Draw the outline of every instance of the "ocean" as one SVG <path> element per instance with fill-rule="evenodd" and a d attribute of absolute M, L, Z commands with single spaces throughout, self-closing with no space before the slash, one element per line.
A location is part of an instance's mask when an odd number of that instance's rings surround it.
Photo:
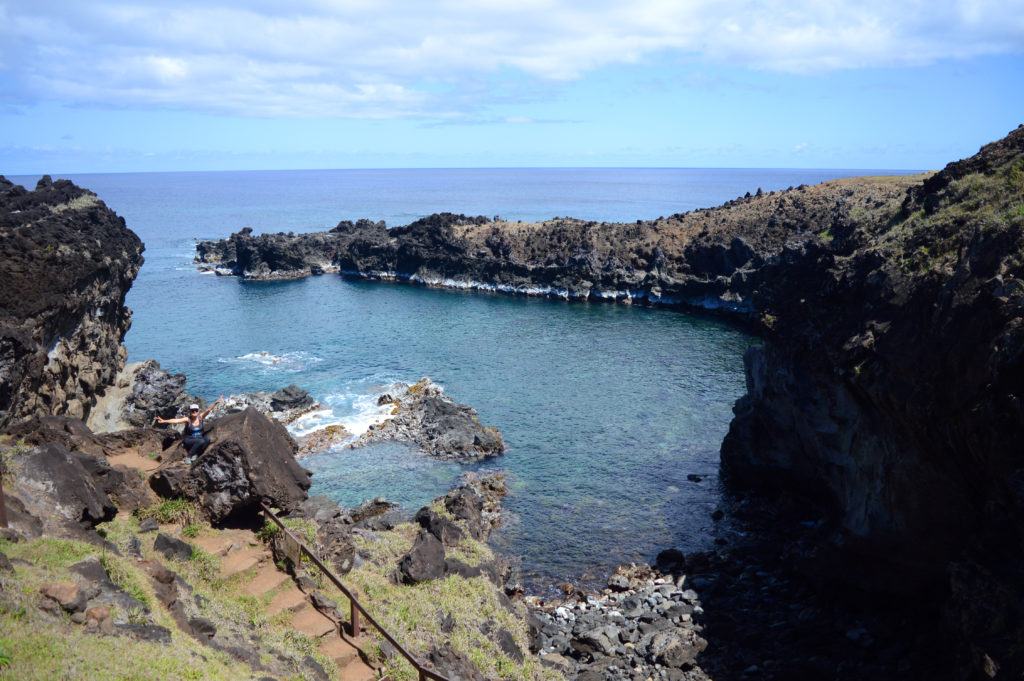
<path fill-rule="evenodd" d="M 222 394 L 299 385 L 324 404 L 324 409 L 292 427 L 296 434 L 337 422 L 358 433 L 382 417 L 375 398 L 389 385 L 430 376 L 455 400 L 475 407 L 483 424 L 499 427 L 509 448 L 503 456 L 467 466 L 435 461 L 394 443 L 353 451 L 330 451 L 302 460 L 314 473 L 312 494 L 325 494 L 348 506 L 381 495 L 413 511 L 449 489 L 463 471 L 503 471 L 510 489 L 505 525 L 492 536 L 493 547 L 519 562 L 529 590 L 542 591 L 561 581 L 598 585 L 621 562 L 651 561 L 661 549 L 702 550 L 713 543 L 712 513 L 722 498 L 718 475 L 719 447 L 730 421 L 732 404 L 744 391 L 742 352 L 756 340 L 721 320 L 669 310 L 420 288 L 403 284 L 348 280 L 334 274 L 287 282 L 248 282 L 199 272 L 192 263 L 195 240 L 222 238 L 249 225 L 257 232 L 323 231 L 343 220 L 366 218 L 396 226 L 441 211 L 528 221 L 564 216 L 600 221 L 636 221 L 715 205 L 749 192 L 776 190 L 845 176 L 886 174 L 878 170 L 666 169 L 445 169 L 89 174 L 63 176 L 97 193 L 144 240 L 146 261 L 126 301 L 135 313 L 126 341 L 130 361 L 157 359 L 165 369 L 188 376 L 187 390 L 211 400 Z M 11 180 L 32 188 L 39 178 L 12 176 Z"/>

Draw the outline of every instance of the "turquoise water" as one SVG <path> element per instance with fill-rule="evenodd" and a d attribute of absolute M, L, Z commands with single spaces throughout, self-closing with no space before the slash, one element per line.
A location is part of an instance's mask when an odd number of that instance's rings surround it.
<path fill-rule="evenodd" d="M 430 376 L 455 400 L 475 406 L 483 423 L 499 427 L 510 450 L 502 457 L 468 467 L 434 461 L 396 444 L 327 453 L 303 460 L 314 473 L 313 493 L 327 494 L 349 506 L 382 495 L 414 510 L 450 488 L 464 470 L 501 470 L 509 476 L 508 523 L 492 539 L 496 548 L 520 558 L 530 587 L 591 575 L 599 580 L 622 561 L 651 559 L 662 548 L 700 549 L 710 544 L 710 513 L 718 502 L 718 449 L 744 385 L 741 355 L 753 340 L 722 322 L 671 311 L 437 290 L 324 276 L 289 282 L 248 282 L 202 274 L 191 265 L 195 238 L 219 238 L 248 225 L 259 231 L 319 231 L 345 219 L 385 219 L 392 226 L 441 210 L 533 220 L 563 215 L 599 220 L 636 220 L 712 205 L 742 194 L 859 173 L 852 171 L 564 169 L 553 170 L 188 173 L 71 176 L 97 193 L 146 242 L 146 261 L 127 301 L 135 316 L 126 340 L 131 362 L 154 357 L 167 369 L 188 375 L 188 391 L 206 397 L 299 384 L 329 408 L 305 428 L 336 421 L 360 429 L 376 418 L 375 396 L 390 383 Z M 10 178 L 33 187 L 35 178 Z"/>

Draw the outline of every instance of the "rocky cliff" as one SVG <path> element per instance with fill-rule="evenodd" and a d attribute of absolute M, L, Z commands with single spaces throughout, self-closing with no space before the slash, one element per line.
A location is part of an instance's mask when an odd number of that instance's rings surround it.
<path fill-rule="evenodd" d="M 1024 127 L 970 157 L 927 176 L 842 180 L 770 194 L 759 191 L 716 208 L 631 224 L 592 223 L 565 218 L 525 225 L 443 213 L 388 231 L 378 224 L 336 231 L 330 262 L 346 275 L 584 299 L 611 299 L 716 309 L 751 326 L 765 340 L 745 357 L 748 385 L 722 448 L 722 468 L 735 488 L 752 487 L 797 498 L 819 511 L 815 547 L 796 557 L 804 574 L 904 597 L 920 597 L 956 634 L 967 674 L 1019 674 L 1024 668 L 1024 653 L 1014 641 L 1024 640 L 1024 459 L 1024 403 Z M 225 248 L 210 246 L 201 260 Z"/>
<path fill-rule="evenodd" d="M 576 299 L 632 301 L 727 310 L 756 318 L 757 271 L 781 257 L 791 239 L 846 231 L 850 222 L 886 207 L 896 210 L 913 178 L 859 178 L 742 197 L 719 207 L 634 223 L 596 223 L 561 217 L 539 223 L 506 222 L 446 213 L 429 216 L 404 227 L 386 229 L 383 223 L 344 223 L 328 233 L 259 235 L 244 230 L 224 240 L 199 243 L 195 260 L 204 268 L 254 279 L 267 279 L 305 276 L 314 271 L 337 270 L 347 276 L 403 280 L 424 284 Z"/>
<path fill-rule="evenodd" d="M 722 449 L 722 465 L 735 484 L 790 491 L 818 500 L 828 512 L 828 530 L 815 553 L 805 557 L 805 570 L 904 595 L 917 594 L 942 605 L 941 613 L 969 650 L 977 673 L 1002 669 L 1007 676 L 1021 674 L 1024 655 L 1013 642 L 1021 640 L 1023 607 L 1024 439 L 1024 127 L 1005 137 L 911 188 L 897 211 L 855 223 L 832 244 L 809 243 L 763 273 L 762 306 L 766 342 L 746 355 L 748 393 L 735 406 L 736 415 Z"/>
<path fill-rule="evenodd" d="M 112 383 L 127 357 L 121 342 L 130 325 L 131 313 L 124 305 L 125 296 L 143 261 L 141 240 L 96 195 L 63 179 L 53 183 L 47 175 L 31 192 L 0 177 L 0 427 L 32 415 L 65 415 L 87 418 L 99 392 Z"/>

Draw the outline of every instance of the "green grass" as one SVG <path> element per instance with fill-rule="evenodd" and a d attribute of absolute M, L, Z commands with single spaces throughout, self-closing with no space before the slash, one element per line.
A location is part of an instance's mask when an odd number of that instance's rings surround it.
<path fill-rule="evenodd" d="M 529 650 L 524 618 L 503 608 L 497 590 L 486 576 L 467 579 L 454 575 L 416 585 L 395 585 L 388 577 L 403 554 L 408 551 L 419 528 L 406 523 L 390 533 L 377 533 L 376 540 L 362 536 L 356 537 L 357 550 L 367 558 L 362 566 L 353 570 L 343 580 L 350 589 L 355 589 L 361 602 L 404 646 L 421 659 L 429 648 L 447 641 L 480 668 L 486 678 L 499 678 L 520 681 L 537 681 L 561 678 L 557 673 L 541 666 L 536 658 L 527 654 L 523 663 L 512 661 L 496 644 L 480 632 L 484 624 L 509 630 L 524 652 Z M 445 553 L 475 566 L 494 558 L 486 545 L 467 538 Z M 400 656 L 385 664 L 385 672 L 397 681 L 415 681 L 417 676 L 413 668 Z M 439 613 L 450 615 L 455 623 L 455 630 L 449 635 L 442 632 Z M 329 597 L 337 599 L 342 612 L 348 612 L 348 602 L 332 589 Z"/>
<path fill-rule="evenodd" d="M 202 514 L 195 502 L 182 498 L 164 500 L 157 504 L 148 508 L 139 508 L 134 513 L 139 519 L 154 518 L 161 524 L 178 523 L 185 525 L 193 525 L 201 518 Z"/>
<path fill-rule="evenodd" d="M 15 543 L 0 540 L 0 549 L 16 562 L 14 575 L 0 572 L 0 660 L 10 660 L 0 671 L 0 681 L 23 681 L 72 679 L 76 681 L 205 679 L 224 681 L 254 678 L 254 670 L 223 653 L 205 646 L 179 630 L 171 615 L 156 597 L 152 581 L 137 561 L 82 542 L 45 538 Z M 225 580 L 219 573 L 219 558 L 197 548 L 189 561 L 166 560 L 152 550 L 152 540 L 144 535 L 141 547 L 144 557 L 158 560 L 182 576 L 205 601 L 198 614 L 213 620 L 219 631 L 239 628 L 267 657 L 268 663 L 281 654 L 299 661 L 309 654 L 329 671 L 333 663 L 317 651 L 318 642 L 297 634 L 288 625 L 289 613 L 270 618 L 265 614 L 272 594 L 256 597 L 245 595 L 243 588 L 252 575 L 241 574 Z M 85 633 L 84 627 L 72 624 L 66 616 L 55 617 L 38 610 L 40 585 L 47 582 L 77 580 L 67 567 L 91 555 L 99 556 L 112 580 L 151 610 L 113 611 L 114 621 L 157 624 L 172 631 L 172 642 L 169 646 L 134 641 L 120 636 L 101 637 Z M 114 519 L 100 527 L 110 542 L 125 546 L 137 531 L 137 519 Z M 301 676 L 285 677 L 290 681 L 313 681 L 304 667 Z M 201 525 L 203 533 L 214 531 Z"/>
<path fill-rule="evenodd" d="M 106 570 L 110 579 L 127 593 L 147 607 L 151 606 L 151 588 L 147 588 L 148 584 L 130 562 L 126 558 L 109 553 L 104 553 L 101 558 L 101 562 Z"/>
<path fill-rule="evenodd" d="M 62 570 L 73 564 L 78 562 L 89 556 L 100 554 L 101 549 L 96 546 L 75 541 L 45 537 L 29 542 L 20 542 L 14 543 L 4 540 L 0 540 L 0 549 L 11 558 L 18 558 L 41 566 L 53 571 Z"/>

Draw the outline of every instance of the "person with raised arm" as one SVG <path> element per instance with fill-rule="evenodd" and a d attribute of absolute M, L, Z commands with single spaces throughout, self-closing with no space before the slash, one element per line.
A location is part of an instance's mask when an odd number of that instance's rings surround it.
<path fill-rule="evenodd" d="M 210 443 L 210 438 L 203 435 L 204 420 L 218 403 L 224 401 L 221 395 L 215 402 L 211 404 L 201 413 L 198 404 L 190 404 L 188 416 L 167 419 L 157 416 L 155 422 L 159 424 L 176 424 L 185 423 L 183 444 L 188 452 L 185 460 L 185 464 L 191 464 L 194 459 L 202 454 Z"/>

